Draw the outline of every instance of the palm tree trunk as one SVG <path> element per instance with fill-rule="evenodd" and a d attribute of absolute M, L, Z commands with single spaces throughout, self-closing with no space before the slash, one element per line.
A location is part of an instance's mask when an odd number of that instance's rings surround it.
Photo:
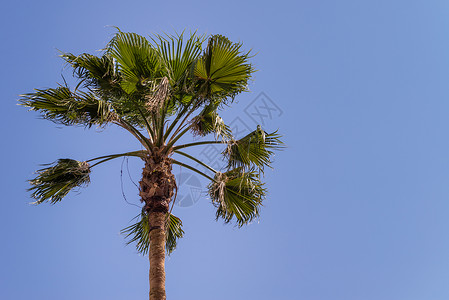
<path fill-rule="evenodd" d="M 140 191 L 141 201 L 145 203 L 145 210 L 148 215 L 150 248 L 149 253 L 150 268 L 149 275 L 150 288 L 149 297 L 150 300 L 166 300 L 165 285 L 165 244 L 166 240 L 165 229 L 165 225 L 171 199 L 174 193 L 174 189 L 176 185 L 174 176 L 171 172 L 171 164 L 169 158 L 161 155 L 156 151 L 145 159 L 145 163 L 140 184 Z"/>
<path fill-rule="evenodd" d="M 149 300 L 166 300 L 165 283 L 165 226 L 166 214 L 159 212 L 154 212 L 149 215 L 150 231 L 151 229 L 149 236 L 150 240 L 149 259 L 150 263 L 149 280 L 150 285 Z"/>

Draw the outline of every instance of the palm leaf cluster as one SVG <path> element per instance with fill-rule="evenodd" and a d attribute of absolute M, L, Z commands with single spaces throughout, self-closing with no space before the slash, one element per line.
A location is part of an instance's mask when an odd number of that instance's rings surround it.
<path fill-rule="evenodd" d="M 248 81 L 250 78 L 250 74 L 254 71 L 251 65 L 245 62 L 250 58 L 250 52 L 241 53 L 242 43 L 233 43 L 227 38 L 221 35 L 215 35 L 209 39 L 207 47 L 205 51 L 205 55 L 198 60 L 194 73 L 198 81 L 200 93 L 209 99 L 216 99 L 218 100 L 229 99 L 233 100 L 236 95 L 246 90 Z"/>
<path fill-rule="evenodd" d="M 250 222 L 259 215 L 259 209 L 266 194 L 266 191 L 257 173 L 253 171 L 249 171 L 245 172 L 241 167 L 222 173 L 218 172 L 215 177 L 213 182 L 209 184 L 209 195 L 217 209 L 216 214 L 216 219 L 223 218 L 227 224 L 235 217 L 238 225 L 240 227 Z"/>
<path fill-rule="evenodd" d="M 229 141 L 227 149 L 223 153 L 228 161 L 228 168 L 247 167 L 256 167 L 263 171 L 264 167 L 268 166 L 272 163 L 271 158 L 274 153 L 273 150 L 278 150 L 283 148 L 283 144 L 280 139 L 281 136 L 276 132 L 268 134 L 259 127 L 257 129 L 239 140 L 230 142 Z"/>
<path fill-rule="evenodd" d="M 70 53 L 62 53 L 61 56 L 73 69 L 73 76 L 79 79 L 78 87 L 88 88 L 90 90 L 95 90 L 97 96 L 103 96 L 101 98 L 108 99 L 111 97 L 119 97 L 122 92 L 123 92 L 120 87 L 121 75 L 117 70 L 117 66 L 111 54 L 105 53 L 99 57 L 85 53 L 78 56 Z"/>
<path fill-rule="evenodd" d="M 88 127 L 95 125 L 103 125 L 113 119 L 114 114 L 109 103 L 96 98 L 92 92 L 76 91 L 72 91 L 66 86 L 62 86 L 43 90 L 39 89 L 32 93 L 22 95 L 22 104 L 29 107 L 33 110 L 42 112 L 42 117 L 50 120 L 56 123 L 66 125 L 77 125 L 81 124 Z"/>
<path fill-rule="evenodd" d="M 250 62 L 250 52 L 243 51 L 242 43 L 234 43 L 222 35 L 212 35 L 208 37 L 196 33 L 173 35 L 156 35 L 147 39 L 142 35 L 118 31 L 99 55 L 64 53 L 60 55 L 72 69 L 77 83 L 74 89 L 65 84 L 56 88 L 38 89 L 21 97 L 20 104 L 40 113 L 43 118 L 65 125 L 98 126 L 116 125 L 127 131 L 141 143 L 143 150 L 103 156 L 91 159 L 84 163 L 73 160 L 61 160 L 47 168 L 38 171 L 38 176 L 30 181 L 32 194 L 38 204 L 47 201 L 54 203 L 60 201 L 70 190 L 84 185 L 89 182 L 89 173 L 93 167 L 115 158 L 131 156 L 145 158 L 156 150 L 171 158 L 171 163 L 183 166 L 210 180 L 209 195 L 217 209 L 216 217 L 221 218 L 227 223 L 235 220 L 239 227 L 257 218 L 266 192 L 260 177 L 264 167 L 271 165 L 273 152 L 283 147 L 278 133 L 265 133 L 259 126 L 254 132 L 238 140 L 233 137 L 231 129 L 220 116 L 220 111 L 233 101 L 236 95 L 247 90 L 249 80 L 255 70 Z M 209 144 L 222 144 L 226 170 L 216 170 L 183 150 Z M 135 243 L 138 251 L 144 253 L 148 252 L 148 216 L 141 214 L 139 221 L 123 230 L 130 243 Z M 183 236 L 181 220 L 170 214 L 167 223 L 167 251 L 171 252 L 176 247 L 177 239 Z M 187 132 L 206 140 L 184 144 L 178 143 Z M 197 168 L 198 164 L 206 168 L 204 172 Z"/>
<path fill-rule="evenodd" d="M 49 201 L 52 205 L 62 200 L 71 189 L 87 185 L 90 181 L 90 168 L 88 162 L 82 162 L 70 159 L 59 159 L 58 161 L 52 164 L 48 164 L 46 168 L 41 169 L 37 171 L 37 175 L 34 179 L 30 180 L 32 187 L 28 190 L 32 191 L 32 197 L 36 199 L 35 204 L 39 204 L 45 201 Z"/>
<path fill-rule="evenodd" d="M 217 137 L 221 137 L 225 139 L 228 139 L 232 137 L 232 132 L 228 125 L 225 124 L 223 120 L 218 114 L 216 105 L 213 103 L 204 107 L 204 108 L 197 116 L 192 119 L 191 126 L 191 130 L 194 135 L 203 137 L 213 133 Z"/>
<path fill-rule="evenodd" d="M 150 244 L 149 234 L 149 230 L 148 215 L 143 212 L 140 216 L 136 216 L 141 219 L 132 225 L 129 226 L 121 230 L 121 233 L 125 235 L 125 238 L 128 238 L 127 244 L 136 243 L 136 248 L 138 252 L 144 254 L 144 255 L 148 253 Z M 166 241 L 166 250 L 168 254 L 171 254 L 175 249 L 177 245 L 177 240 L 183 237 L 184 233 L 182 229 L 182 221 L 177 217 L 170 213 L 168 215 L 166 227 L 167 228 Z"/>

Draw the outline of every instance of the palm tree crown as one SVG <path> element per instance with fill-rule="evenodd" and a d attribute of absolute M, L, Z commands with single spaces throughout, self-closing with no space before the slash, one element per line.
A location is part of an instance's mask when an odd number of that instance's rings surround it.
<path fill-rule="evenodd" d="M 126 33 L 119 30 L 99 55 L 62 53 L 61 57 L 71 66 L 78 83 L 73 90 L 65 84 L 55 88 L 39 89 L 21 96 L 20 103 L 40 113 L 42 117 L 58 124 L 90 127 L 114 124 L 124 129 L 134 136 L 143 146 L 142 150 L 102 156 L 84 161 L 61 159 L 37 171 L 36 177 L 30 181 L 32 196 L 37 204 L 45 202 L 56 203 L 62 200 L 70 190 L 89 184 L 89 173 L 95 166 L 113 159 L 126 156 L 140 157 L 145 163 L 140 189 L 141 200 L 144 204 L 139 221 L 123 230 L 128 238 L 129 243 L 136 242 L 137 250 L 144 254 L 149 253 L 152 229 L 162 229 L 150 220 L 152 213 L 163 213 L 165 220 L 164 232 L 167 252 L 173 251 L 177 241 L 183 234 L 181 220 L 170 213 L 168 209 L 176 184 L 170 168 L 173 164 L 185 167 L 209 179 L 208 194 L 217 209 L 216 218 L 242 226 L 258 217 L 259 210 L 266 193 L 261 177 L 264 167 L 270 166 L 273 150 L 283 148 L 279 133 L 266 133 L 260 126 L 243 138 L 235 139 L 230 128 L 219 115 L 219 111 L 225 106 L 232 103 L 236 95 L 246 90 L 254 69 L 249 61 L 251 53 L 242 51 L 242 43 L 234 43 L 222 35 L 203 36 L 193 33 L 189 35 L 156 35 L 149 39 L 134 33 Z M 216 170 L 183 150 L 208 144 L 224 144 L 223 156 L 226 166 L 224 170 Z M 210 140 L 179 144 L 178 140 L 188 132 L 197 136 L 213 136 Z M 178 156 L 203 166 L 207 172 L 180 161 Z"/>

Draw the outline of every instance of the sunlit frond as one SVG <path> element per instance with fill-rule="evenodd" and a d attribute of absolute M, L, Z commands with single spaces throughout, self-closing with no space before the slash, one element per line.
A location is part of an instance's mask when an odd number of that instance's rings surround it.
<path fill-rule="evenodd" d="M 123 77 L 121 84 L 124 91 L 129 94 L 133 93 L 140 88 L 145 90 L 145 87 L 154 84 L 154 80 L 162 77 L 160 60 L 157 51 L 151 45 L 146 38 L 134 33 L 127 33 L 119 31 L 111 41 L 108 48 L 107 53 L 117 60 L 119 70 Z"/>
<path fill-rule="evenodd" d="M 243 168 L 237 168 L 223 173 L 217 173 L 213 181 L 208 185 L 209 194 L 213 204 L 217 207 L 216 218 L 223 218 L 226 223 L 231 221 L 235 217 L 237 225 L 240 227 L 250 222 L 259 216 L 259 209 L 265 197 L 266 191 L 257 173 L 253 171 L 244 172 Z"/>
<path fill-rule="evenodd" d="M 199 56 L 202 50 L 202 44 L 205 38 L 194 33 L 187 39 L 184 37 L 184 33 L 176 36 L 170 35 L 157 35 L 154 41 L 160 55 L 163 66 L 172 86 L 181 86 L 186 83 L 184 81 L 190 70 L 191 66 Z"/>
<path fill-rule="evenodd" d="M 256 167 L 263 171 L 264 166 L 270 166 L 271 162 L 271 157 L 274 153 L 273 150 L 278 150 L 284 147 L 280 139 L 282 136 L 275 132 L 269 134 L 264 131 L 258 125 L 257 129 L 241 139 L 234 141 L 229 141 L 226 149 L 223 153 L 228 161 L 228 168 L 245 167 Z"/>
<path fill-rule="evenodd" d="M 121 233 L 128 239 L 127 244 L 136 243 L 136 248 L 138 252 L 144 255 L 148 253 L 150 245 L 149 234 L 149 229 L 148 216 L 145 212 L 140 215 L 140 220 L 134 224 L 127 227 L 121 230 Z M 174 215 L 170 214 L 167 220 L 166 229 L 166 250 L 168 254 L 172 253 L 175 249 L 177 245 L 177 240 L 183 237 L 184 232 L 182 229 L 182 223 L 180 219 Z"/>
<path fill-rule="evenodd" d="M 114 113 L 110 104 L 102 100 L 96 99 L 94 95 L 90 92 L 85 92 L 79 91 L 73 92 L 67 87 L 61 86 L 57 88 L 51 88 L 43 90 L 37 89 L 32 93 L 21 95 L 20 104 L 40 112 L 43 118 L 47 119 L 59 124 L 68 125 L 83 125 L 89 127 L 93 125 L 102 125 L 114 118 Z"/>
<path fill-rule="evenodd" d="M 62 200 L 68 193 L 68 192 L 74 188 L 85 186 L 90 182 L 90 167 L 88 163 L 69 159 L 59 159 L 58 161 L 52 164 L 47 164 L 48 167 L 38 170 L 37 175 L 34 179 L 30 180 L 32 187 L 28 190 L 32 192 L 32 197 L 37 200 L 34 204 L 39 204 L 48 200 L 52 205 Z"/>
<path fill-rule="evenodd" d="M 255 70 L 249 62 L 250 55 L 249 52 L 242 52 L 242 43 L 233 43 L 228 39 L 221 35 L 214 35 L 209 38 L 207 47 L 202 56 L 195 65 L 194 74 L 198 82 L 198 93 L 206 99 L 224 101 L 227 99 L 232 99 L 239 93 L 245 91 L 252 74 Z"/>

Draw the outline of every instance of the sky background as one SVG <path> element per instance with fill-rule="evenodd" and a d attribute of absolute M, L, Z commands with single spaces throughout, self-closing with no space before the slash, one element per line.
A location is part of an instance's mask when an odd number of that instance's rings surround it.
<path fill-rule="evenodd" d="M 237 118 L 253 129 L 257 124 L 246 112 L 260 105 L 260 97 L 278 107 L 274 114 L 262 120 L 267 131 L 279 129 L 288 148 L 276 155 L 274 169 L 266 171 L 265 179 L 269 194 L 259 220 L 241 229 L 214 219 L 214 208 L 205 196 L 191 205 L 175 206 L 174 214 L 182 218 L 186 234 L 166 263 L 168 299 L 394 300 L 448 300 L 449 294 L 449 2 L 428 0 L 324 1 L 55 1 L 9 1 L 2 4 L 0 86 L 3 113 L 0 119 L 2 170 L 1 174 L 2 207 L 0 211 L 0 299 L 148 299 L 148 260 L 126 244 L 119 230 L 129 225 L 140 209 L 126 203 L 122 195 L 121 182 L 128 202 L 139 204 L 138 193 L 127 173 L 126 165 L 119 159 L 93 170 L 91 185 L 77 193 L 71 193 L 61 204 L 32 206 L 26 184 L 40 164 L 67 157 L 80 160 L 139 148 L 133 138 L 113 127 L 102 130 L 59 127 L 16 105 L 18 96 L 35 88 L 55 87 L 62 73 L 70 77 L 56 49 L 77 54 L 102 49 L 115 32 L 111 25 L 146 36 L 155 33 L 196 30 L 201 33 L 225 35 L 257 53 L 252 60 L 258 70 L 250 87 L 251 92 L 239 95 L 237 104 L 224 112 L 224 120 L 230 122 Z M 142 167 L 141 162 L 129 159 L 130 178 L 138 182 Z M 186 171 L 175 167 L 175 175 Z"/>

